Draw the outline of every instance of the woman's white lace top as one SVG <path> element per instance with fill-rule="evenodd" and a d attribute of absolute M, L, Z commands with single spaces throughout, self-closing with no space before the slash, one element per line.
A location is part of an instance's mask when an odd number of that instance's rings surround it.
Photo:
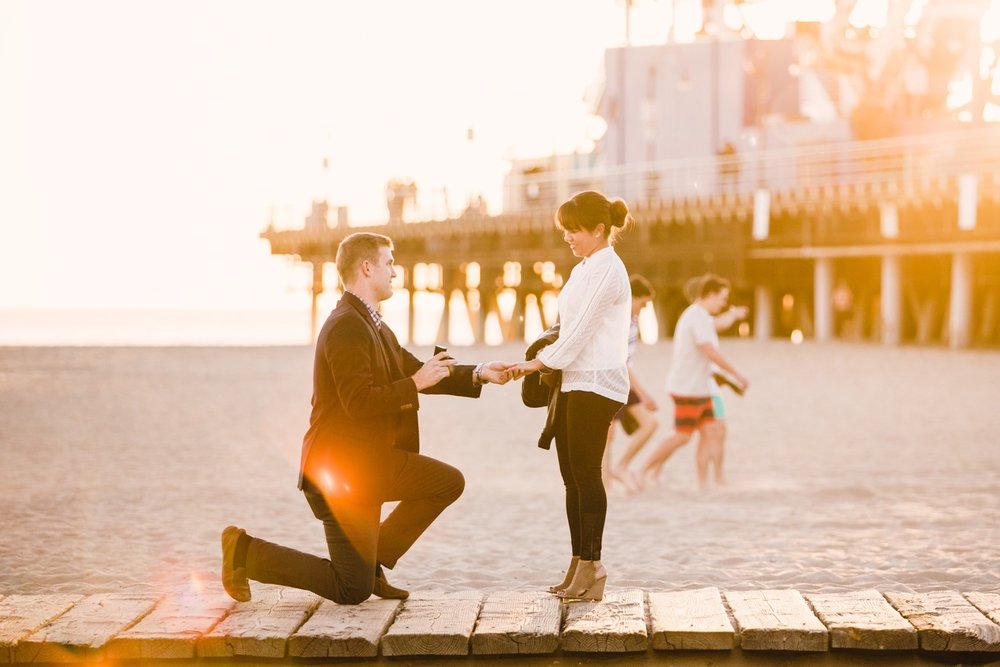
<path fill-rule="evenodd" d="M 558 339 L 539 353 L 537 358 L 547 367 L 562 370 L 562 391 L 589 391 L 625 403 L 630 388 L 627 365 L 631 302 L 630 282 L 624 264 L 610 246 L 597 251 L 574 267 L 558 298 L 558 306 L 560 326 Z"/>

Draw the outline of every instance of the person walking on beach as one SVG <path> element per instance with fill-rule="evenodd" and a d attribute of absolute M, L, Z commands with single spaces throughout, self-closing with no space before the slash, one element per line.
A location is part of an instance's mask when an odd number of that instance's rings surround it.
<path fill-rule="evenodd" d="M 658 409 L 658 405 L 650 393 L 643 388 L 633 368 L 633 357 L 639 341 L 639 315 L 642 310 L 655 296 L 653 288 L 647 279 L 637 274 L 630 277 L 631 305 L 631 317 L 628 346 L 628 368 L 630 388 L 626 404 L 616 415 L 614 421 L 620 422 L 627 435 L 631 436 L 624 453 L 617 463 L 613 462 L 612 447 L 615 433 L 614 422 L 609 430 L 603 464 L 605 484 L 609 487 L 613 480 L 631 486 L 629 464 L 653 435 L 659 424 L 653 413 Z"/>
<path fill-rule="evenodd" d="M 713 416 L 711 427 L 713 438 L 699 438 L 695 459 L 699 484 L 702 489 L 707 488 L 709 472 L 714 470 L 714 480 L 717 486 L 726 486 L 726 481 L 723 470 L 725 443 L 728 431 L 727 416 L 719 378 L 740 394 L 746 389 L 727 377 L 722 369 L 712 362 L 709 384 L 711 392 Z M 713 317 L 713 323 L 717 332 L 721 333 L 747 317 L 748 307 L 733 305 Z M 704 275 L 690 279 L 685 285 L 684 292 L 690 302 L 694 302 Z"/>
<path fill-rule="evenodd" d="M 713 317 L 721 312 L 727 303 L 730 290 L 728 281 L 712 274 L 707 274 L 698 281 L 694 301 L 682 314 L 675 328 L 672 361 L 667 380 L 667 388 L 675 404 L 673 433 L 659 444 L 643 467 L 640 478 L 642 486 L 655 479 L 665 463 L 676 450 L 690 441 L 696 430 L 707 446 L 698 462 L 699 481 L 703 486 L 707 481 L 707 455 L 715 450 L 719 431 L 714 421 L 712 398 L 712 363 L 729 373 L 745 391 L 750 382 L 720 353 L 717 333 Z"/>
<path fill-rule="evenodd" d="M 612 418 L 626 402 L 629 390 L 627 359 L 631 299 L 628 273 L 612 246 L 619 231 L 631 220 L 626 203 L 619 198 L 612 201 L 597 191 L 580 192 L 560 206 L 555 218 L 573 254 L 582 259 L 573 269 L 558 298 L 559 324 L 558 338 L 539 352 L 535 358 L 512 367 L 515 378 L 537 372 L 561 371 L 561 383 L 554 407 L 552 432 L 556 445 L 560 470 L 566 491 L 566 511 L 571 540 L 571 561 L 563 582 L 548 589 L 564 599 L 602 599 L 608 574 L 600 559 L 608 502 L 602 478 L 602 459 Z"/>
<path fill-rule="evenodd" d="M 228 594 L 239 602 L 251 599 L 249 580 L 304 589 L 340 604 L 358 604 L 374 594 L 384 598 L 406 598 L 408 593 L 389 584 L 382 568 L 391 568 L 441 512 L 461 495 L 465 481 L 460 471 L 440 461 L 419 454 L 418 392 L 478 397 L 485 382 L 503 384 L 511 378 L 506 365 L 498 362 L 459 366 L 443 351 L 424 363 L 401 347 L 376 307 L 393 293 L 391 282 L 396 275 L 390 238 L 375 233 L 354 233 L 342 240 L 335 261 L 345 293 L 321 329 L 316 346 L 310 424 L 303 441 L 299 485 L 314 515 L 323 523 L 330 558 L 321 558 L 254 537 L 232 525 L 222 531 L 222 582 Z M 391 501 L 401 501 L 388 517 L 380 522 L 382 504 Z"/>

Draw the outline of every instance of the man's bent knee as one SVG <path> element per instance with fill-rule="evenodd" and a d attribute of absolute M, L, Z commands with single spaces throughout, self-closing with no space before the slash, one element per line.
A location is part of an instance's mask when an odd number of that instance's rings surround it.
<path fill-rule="evenodd" d="M 363 591 L 359 590 L 343 595 L 334 600 L 332 600 L 338 604 L 345 605 L 355 605 L 360 604 L 367 600 L 372 595 L 370 590 L 366 595 Z"/>
<path fill-rule="evenodd" d="M 373 572 L 371 577 L 365 577 L 363 581 L 352 582 L 342 586 L 331 599 L 338 604 L 347 605 L 354 605 L 359 604 L 367 600 L 373 593 L 375 581 Z"/>
<path fill-rule="evenodd" d="M 445 485 L 442 491 L 441 496 L 449 505 L 459 498 L 463 492 L 465 487 L 465 480 L 464 476 L 459 470 L 452 468 Z"/>

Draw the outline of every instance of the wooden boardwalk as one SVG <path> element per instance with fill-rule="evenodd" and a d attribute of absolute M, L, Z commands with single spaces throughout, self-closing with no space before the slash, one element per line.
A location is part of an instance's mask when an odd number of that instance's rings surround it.
<path fill-rule="evenodd" d="M 720 657 L 737 652 L 775 652 L 782 655 L 813 654 L 889 655 L 944 654 L 959 657 L 976 653 L 1000 659 L 1000 593 L 959 592 L 905 593 L 869 591 L 805 595 L 793 590 L 720 591 L 714 588 L 680 591 L 610 590 L 602 602 L 564 602 L 541 592 L 416 592 L 404 602 L 373 598 L 358 606 L 340 606 L 298 590 L 258 586 L 253 601 L 237 604 L 217 589 L 183 590 L 157 596 L 125 593 L 81 595 L 0 595 L 0 664 L 55 663 L 84 661 L 252 659 L 257 662 L 296 660 L 420 656 L 578 656 L 582 654 L 664 655 L 707 651 Z"/>

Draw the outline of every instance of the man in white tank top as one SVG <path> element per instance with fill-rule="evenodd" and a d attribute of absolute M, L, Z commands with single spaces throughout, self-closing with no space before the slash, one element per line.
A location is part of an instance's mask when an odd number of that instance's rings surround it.
<path fill-rule="evenodd" d="M 714 427 L 712 364 L 728 372 L 744 389 L 750 384 L 720 352 L 714 317 L 722 311 L 728 302 L 730 287 L 725 279 L 709 274 L 700 281 L 696 299 L 682 314 L 675 329 L 671 367 L 667 379 L 667 387 L 675 406 L 675 430 L 654 451 L 642 470 L 642 484 L 655 480 L 665 462 L 675 451 L 689 442 L 696 430 L 703 441 L 710 441 L 718 436 Z M 699 466 L 699 478 L 703 475 Z"/>

